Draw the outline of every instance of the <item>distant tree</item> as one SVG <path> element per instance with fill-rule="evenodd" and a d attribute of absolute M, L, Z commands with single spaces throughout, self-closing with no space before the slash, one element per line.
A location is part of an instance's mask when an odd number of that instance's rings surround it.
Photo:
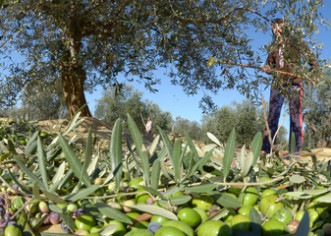
<path fill-rule="evenodd" d="M 144 126 L 142 122 L 141 117 L 147 117 L 145 105 L 142 100 L 142 92 L 134 91 L 132 86 L 124 86 L 120 93 L 118 94 L 115 87 L 110 87 L 106 90 L 103 90 L 102 96 L 97 102 L 95 113 L 96 118 L 97 118 L 112 126 L 114 125 L 116 120 L 119 118 L 124 121 L 127 119 L 127 113 L 129 113 L 139 127 L 142 132 L 144 130 Z M 127 127 L 125 124 L 125 130 Z"/>
<path fill-rule="evenodd" d="M 307 99 L 304 99 L 304 120 L 306 124 L 305 130 L 304 141 L 304 147 L 311 149 L 317 147 L 325 147 L 331 144 L 331 95 L 330 91 L 331 85 L 331 70 L 325 70 L 321 82 L 317 85 L 317 90 L 313 90 L 311 87 L 307 89 L 305 95 Z"/>
<path fill-rule="evenodd" d="M 124 121 L 128 120 L 127 119 L 127 114 L 130 114 L 133 119 L 141 131 L 144 132 L 145 129 L 144 124 L 147 120 L 147 117 L 150 116 L 153 122 L 152 129 L 153 132 L 157 130 L 156 127 L 158 126 L 165 130 L 169 129 L 172 122 L 172 118 L 170 113 L 162 111 L 157 104 L 155 104 L 147 100 L 143 102 L 142 97 L 143 93 L 136 90 L 131 86 L 125 84 L 119 92 L 116 87 L 110 87 L 106 90 L 103 91 L 103 95 L 97 102 L 95 113 L 96 118 L 97 118 L 112 126 L 114 125 L 115 121 L 119 118 Z M 126 131 L 128 128 L 126 122 L 123 125 L 123 127 Z"/>
<path fill-rule="evenodd" d="M 233 128 L 236 128 L 237 143 L 241 146 L 245 144 L 249 146 L 257 132 L 262 131 L 264 127 L 264 122 L 261 110 L 257 109 L 255 104 L 248 100 L 246 100 L 241 103 L 234 102 L 231 107 L 227 106 L 224 106 L 219 109 L 213 114 L 206 115 L 203 120 L 202 127 L 202 131 L 204 135 L 208 132 L 213 134 L 224 144 L 225 144 Z M 206 142 L 208 140 L 206 136 L 205 138 Z"/>
<path fill-rule="evenodd" d="M 278 145 L 280 150 L 282 149 L 283 150 L 288 148 L 288 144 L 289 136 L 287 129 L 284 126 L 280 126 L 277 136 L 276 141 L 276 145 Z"/>
<path fill-rule="evenodd" d="M 24 103 L 19 106 L 17 106 L 5 109 L 1 112 L 1 116 L 9 117 L 17 119 L 34 120 L 51 120 L 64 118 L 68 118 L 67 112 L 62 94 L 59 90 L 59 87 L 54 86 L 50 85 L 40 84 L 38 88 L 34 91 L 24 91 L 22 97 Z"/>
<path fill-rule="evenodd" d="M 55 86 L 52 84 L 49 85 L 45 84 L 39 84 L 38 87 L 35 87 L 35 91 L 24 91 L 22 98 L 24 101 L 23 106 L 29 111 L 29 115 L 30 119 L 39 120 L 50 120 L 64 118 L 68 118 L 67 110 L 65 104 L 60 88 L 62 86 Z"/>
<path fill-rule="evenodd" d="M 173 132 L 176 137 L 183 137 L 186 133 L 191 139 L 196 140 L 200 140 L 201 138 L 201 127 L 198 122 L 194 121 L 191 121 L 178 116 L 175 120 L 173 126 Z"/>
<path fill-rule="evenodd" d="M 146 116 L 150 116 L 153 122 L 152 131 L 156 132 L 158 127 L 165 131 L 170 131 L 171 129 L 171 125 L 173 121 L 171 113 L 167 111 L 162 111 L 158 105 L 149 101 L 144 101 L 144 102 L 146 106 L 146 112 L 144 113 L 149 114 Z"/>
<path fill-rule="evenodd" d="M 257 105 L 252 102 L 248 100 L 245 100 L 241 103 L 234 103 L 234 104 L 236 111 L 236 120 L 237 122 L 235 126 L 237 135 L 237 138 L 238 144 L 244 145 L 243 144 L 249 145 L 252 142 L 253 138 L 258 132 L 263 130 L 264 126 L 265 126 L 264 119 L 262 119 L 262 111 L 257 109 Z"/>
<path fill-rule="evenodd" d="M 235 125 L 237 124 L 237 119 L 235 110 L 228 106 L 224 106 L 213 113 L 203 116 L 202 129 L 203 134 L 205 134 L 209 132 L 213 134 L 225 145 L 226 141 Z M 207 136 L 205 140 L 209 140 L 207 138 Z"/>
<path fill-rule="evenodd" d="M 245 0 L 217 1 L 201 0 L 186 1 L 142 0 L 92 0 L 88 1 L 78 0 L 45 0 L 41 1 L 23 0 L 7 0 L 1 2 L 0 26 L 2 40 L 7 43 L 1 48 L 2 56 L 20 55 L 23 60 L 7 59 L 0 87 L 0 106 L 9 106 L 14 104 L 20 96 L 22 90 L 28 87 L 35 87 L 39 84 L 61 81 L 63 97 L 70 117 L 87 102 L 83 90 L 92 91 L 96 84 L 106 86 L 117 81 L 120 73 L 130 80 L 134 78 L 143 81 L 148 89 L 153 90 L 153 86 L 160 81 L 160 76 L 152 74 L 158 66 L 170 68 L 168 74 L 173 84 L 182 86 L 186 94 L 195 94 L 200 88 L 215 92 L 225 88 L 237 88 L 242 94 L 249 95 L 255 90 L 264 82 L 257 70 L 257 76 L 253 76 L 244 68 L 225 63 L 207 68 L 206 64 L 210 55 L 223 62 L 240 62 L 259 67 L 262 61 L 258 51 L 254 52 L 251 47 L 251 36 L 246 29 L 250 28 L 265 31 L 270 31 L 270 20 L 280 15 L 288 22 L 287 26 L 291 31 L 296 30 L 300 36 L 310 36 L 316 31 L 317 23 L 323 22 L 317 11 L 324 1 L 300 1 L 300 5 L 289 1 L 272 0 L 268 1 Z M 82 116 L 91 116 L 90 109 L 86 107 L 82 112 Z M 208 96 L 203 101 L 207 104 L 212 104 Z M 307 68 L 303 66 L 295 69 L 301 72 Z M 315 45 L 319 42 L 310 42 Z"/>

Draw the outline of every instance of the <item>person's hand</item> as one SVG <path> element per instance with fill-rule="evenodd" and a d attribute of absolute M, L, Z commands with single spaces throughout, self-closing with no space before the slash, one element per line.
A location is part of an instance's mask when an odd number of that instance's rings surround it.
<path fill-rule="evenodd" d="M 265 66 L 261 68 L 262 72 L 264 72 L 270 74 L 271 70 L 270 66 L 268 65 Z"/>

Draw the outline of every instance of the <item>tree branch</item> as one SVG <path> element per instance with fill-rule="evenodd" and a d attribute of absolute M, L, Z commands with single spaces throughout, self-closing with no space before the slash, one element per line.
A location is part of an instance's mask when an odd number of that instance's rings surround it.
<path fill-rule="evenodd" d="M 86 21 L 84 17 L 80 17 L 80 19 L 83 23 L 84 27 L 84 31 L 81 36 L 87 36 L 98 33 L 103 35 L 106 36 L 111 36 L 114 34 L 111 31 L 117 23 L 115 20 L 111 20 L 107 19 L 104 21 L 100 21 L 93 24 L 95 25 L 91 25 L 90 22 Z M 130 4 L 133 2 L 130 0 L 121 4 L 123 5 L 121 6 L 120 6 L 117 12 L 113 14 L 114 16 L 118 17 L 122 11 Z M 101 0 L 98 5 L 93 6 L 93 8 L 89 9 L 89 12 L 95 9 L 100 6 L 101 6 L 104 1 L 105 0 Z M 99 32 L 100 28 L 101 29 L 103 30 Z M 86 15 L 84 13 L 82 16 Z"/>
<path fill-rule="evenodd" d="M 105 3 L 105 0 L 100 0 L 99 2 L 87 9 L 85 9 L 87 10 L 80 15 L 83 16 L 84 16 L 88 14 L 92 11 L 99 7 L 104 3 Z"/>

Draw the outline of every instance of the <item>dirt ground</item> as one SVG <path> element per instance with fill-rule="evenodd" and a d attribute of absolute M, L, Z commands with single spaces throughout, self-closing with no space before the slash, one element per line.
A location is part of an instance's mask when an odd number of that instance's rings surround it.
<path fill-rule="evenodd" d="M 77 126 L 74 131 L 73 131 L 68 134 L 68 138 L 72 138 L 75 135 L 77 135 L 77 138 L 83 141 L 87 140 L 87 136 L 89 128 L 92 128 L 92 138 L 97 137 L 97 147 L 101 149 L 109 149 L 109 145 L 111 136 L 111 127 L 99 120 L 95 118 L 91 117 L 84 117 L 82 123 Z M 65 119 L 58 120 L 49 120 L 41 121 L 37 123 L 41 130 L 52 134 L 56 134 L 60 132 L 64 132 L 69 124 L 69 120 Z"/>

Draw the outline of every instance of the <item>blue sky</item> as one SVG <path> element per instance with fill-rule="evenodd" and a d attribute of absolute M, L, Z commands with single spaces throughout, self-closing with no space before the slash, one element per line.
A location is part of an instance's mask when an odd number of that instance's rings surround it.
<path fill-rule="evenodd" d="M 203 91 L 200 91 L 197 95 L 189 96 L 184 93 L 181 87 L 171 85 L 169 77 L 163 76 L 161 84 L 154 87 L 160 91 L 156 93 L 149 92 L 144 89 L 144 85 L 136 82 L 131 83 L 134 87 L 136 89 L 143 92 L 143 98 L 158 104 L 163 111 L 169 111 L 174 119 L 178 116 L 193 121 L 201 122 L 203 114 L 201 109 L 199 107 L 199 102 L 203 95 Z M 216 95 L 210 93 L 206 93 L 213 98 L 213 101 L 220 107 L 228 105 L 231 106 L 233 101 L 240 102 L 246 98 L 241 95 L 235 90 L 220 90 Z M 330 59 L 331 43 L 330 45 L 331 31 L 321 27 L 319 30 L 319 34 L 316 35 L 317 40 L 323 43 L 323 50 L 321 58 L 326 59 Z M 251 32 L 255 35 L 253 43 L 253 47 L 257 48 L 271 41 L 271 31 L 266 33 L 258 32 L 257 33 Z M 102 95 L 100 87 L 92 94 L 86 94 L 87 100 L 90 108 L 93 114 L 95 109 L 97 99 L 100 99 L 101 95 Z M 331 1 L 324 1 L 326 5 L 320 10 L 324 17 L 328 16 L 331 11 Z M 269 87 L 263 93 L 265 100 L 269 101 Z M 288 129 L 289 123 L 288 118 L 284 123 L 284 127 Z M 164 73 L 160 69 L 159 73 Z M 283 105 L 283 111 L 286 109 Z M 282 116 L 280 120 L 282 120 Z"/>

